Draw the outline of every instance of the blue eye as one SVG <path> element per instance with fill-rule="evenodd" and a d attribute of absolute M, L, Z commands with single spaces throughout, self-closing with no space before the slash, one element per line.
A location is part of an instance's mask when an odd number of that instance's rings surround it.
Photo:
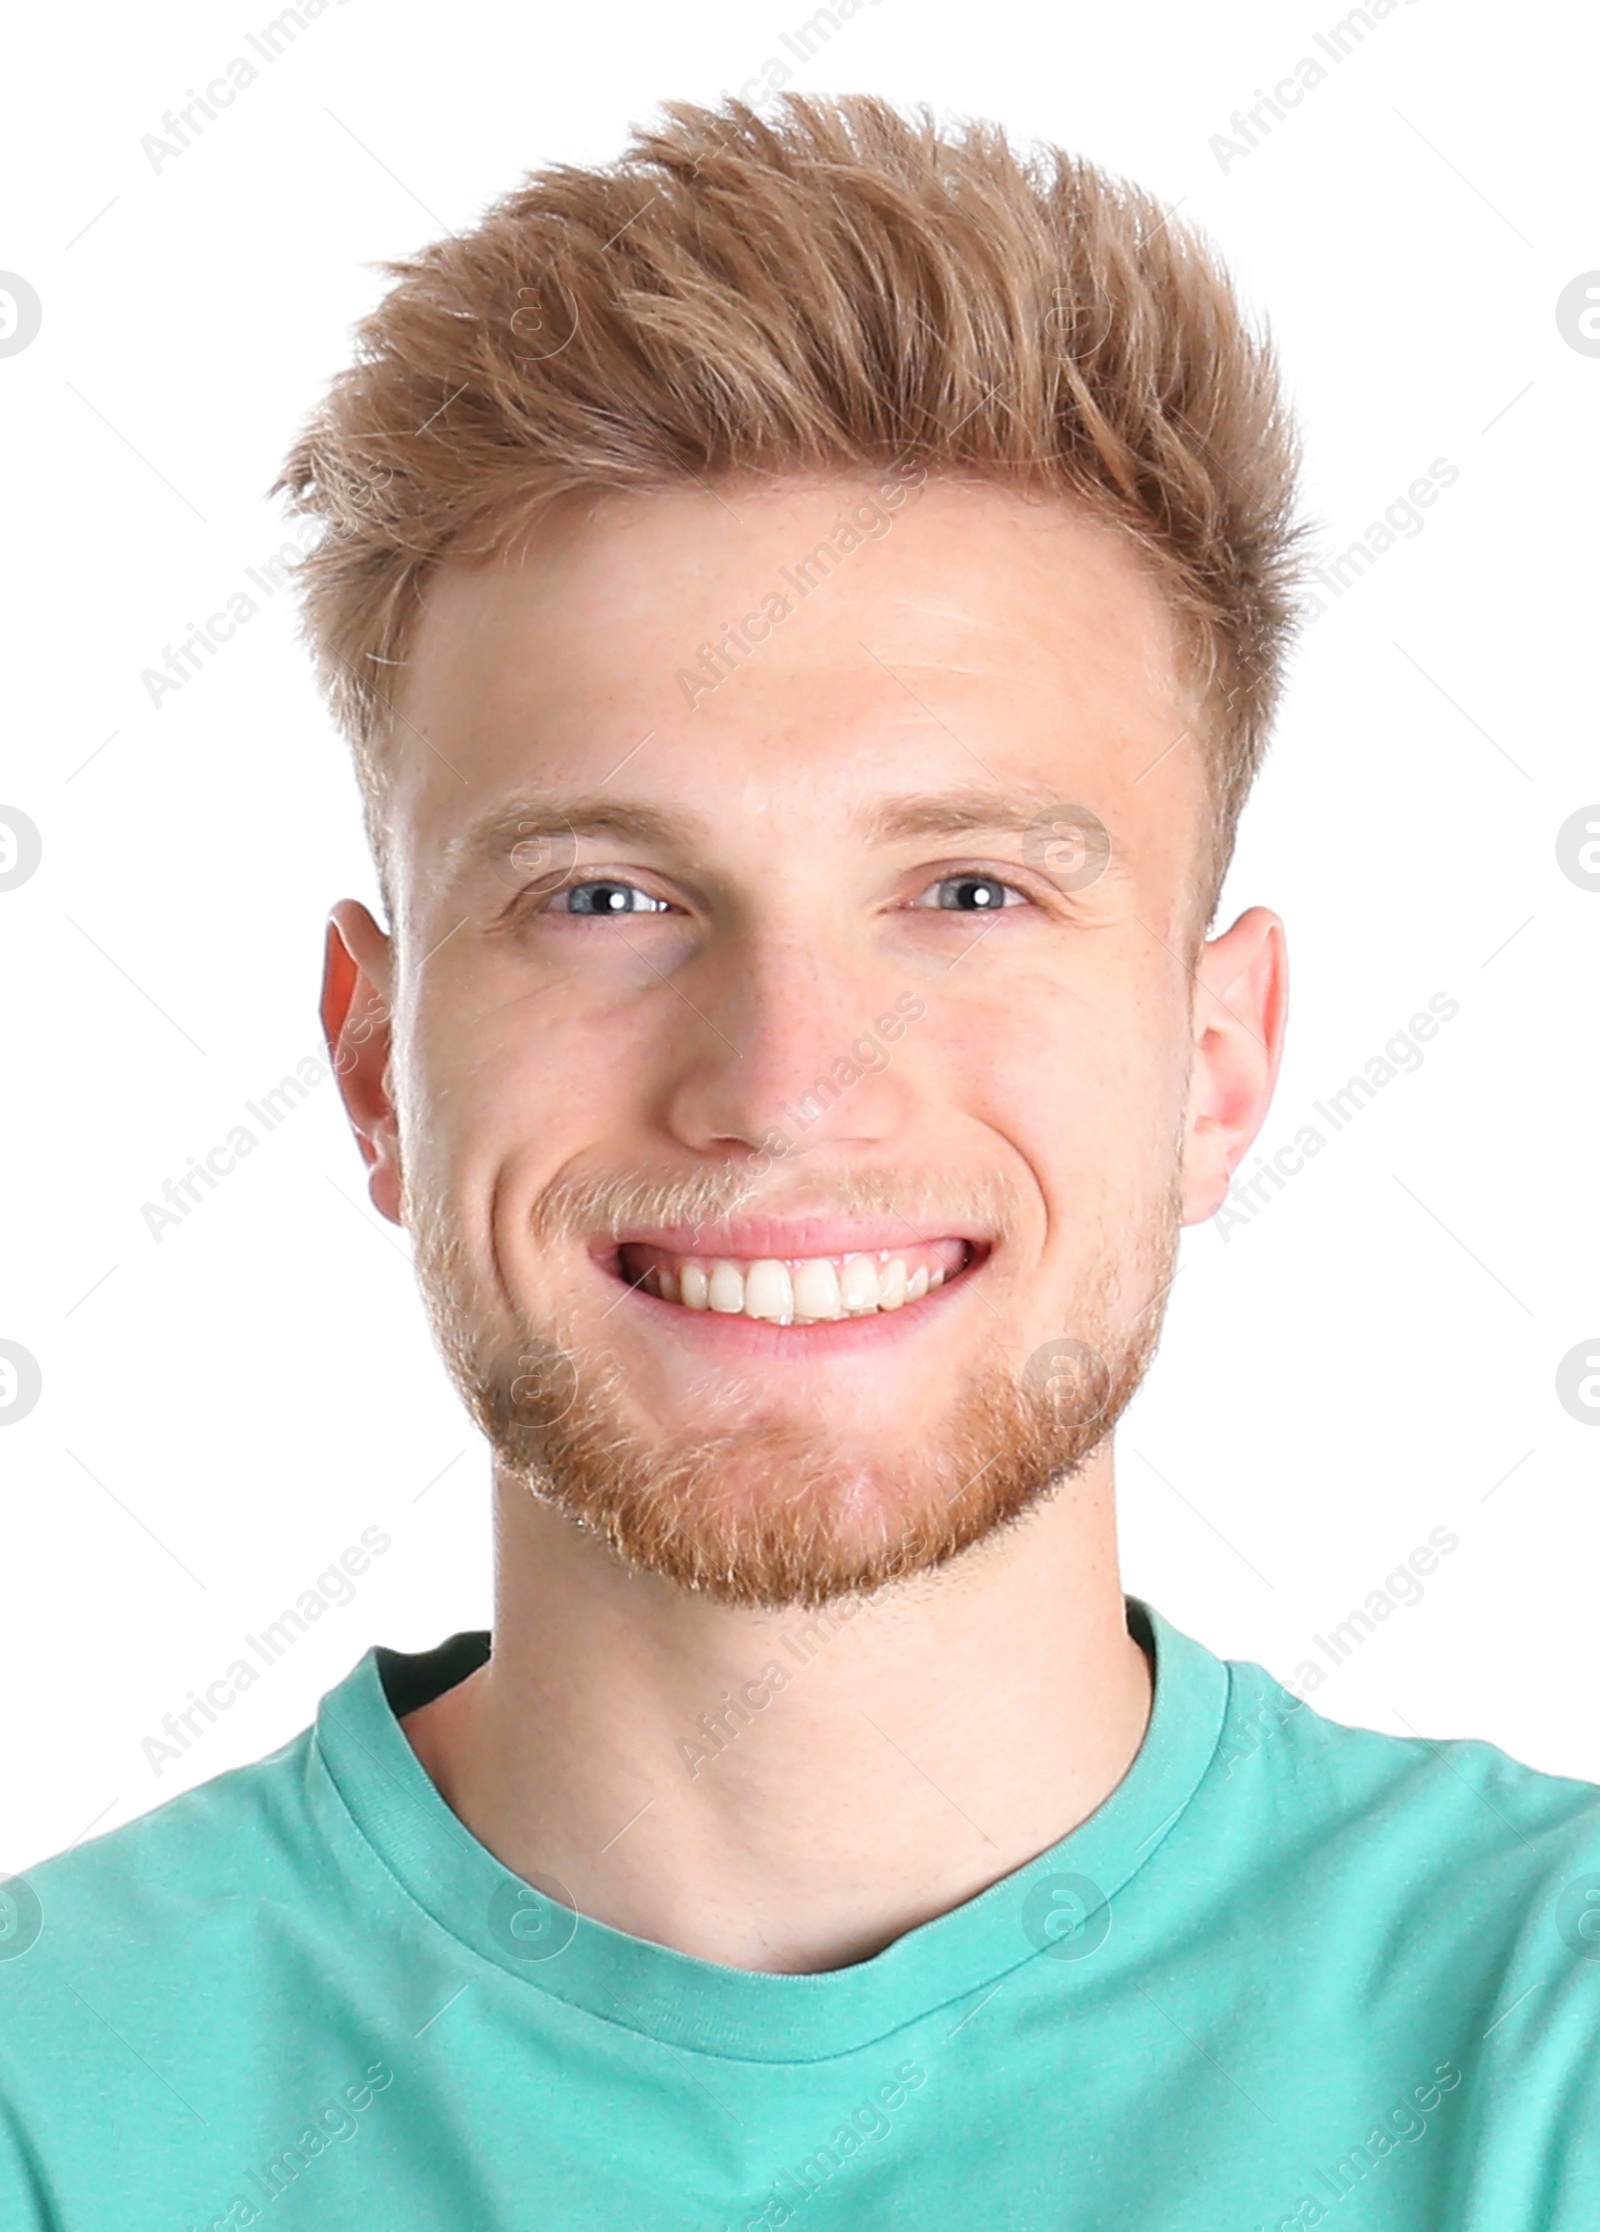
<path fill-rule="evenodd" d="M 569 885 L 555 895 L 550 905 L 557 910 L 580 916 L 611 916 L 668 911 L 668 903 L 645 892 L 639 887 L 617 879 L 603 878 Z M 566 907 L 557 904 L 564 900 L 570 903 Z"/>
<path fill-rule="evenodd" d="M 944 878 L 930 888 L 939 895 L 935 903 L 939 910 L 984 913 L 999 911 L 1007 905 L 1007 893 L 1026 904 L 1026 895 L 997 877 L 976 873 L 967 873 Z"/>

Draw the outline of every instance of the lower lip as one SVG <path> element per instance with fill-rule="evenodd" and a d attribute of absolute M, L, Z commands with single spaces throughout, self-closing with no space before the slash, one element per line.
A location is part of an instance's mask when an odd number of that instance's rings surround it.
<path fill-rule="evenodd" d="M 803 1363 L 876 1350 L 937 1319 L 946 1300 L 961 1291 L 983 1266 L 978 1261 L 918 1300 L 896 1309 L 802 1326 L 785 1326 L 740 1314 L 691 1309 L 679 1303 L 671 1303 L 605 1273 L 609 1284 L 620 1287 L 622 1295 L 651 1314 L 665 1332 L 678 1333 L 698 1346 L 732 1358 Z"/>

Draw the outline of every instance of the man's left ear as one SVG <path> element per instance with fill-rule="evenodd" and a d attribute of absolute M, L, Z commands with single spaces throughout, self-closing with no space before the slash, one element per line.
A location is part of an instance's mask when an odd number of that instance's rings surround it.
<path fill-rule="evenodd" d="M 1287 963 L 1282 920 L 1264 907 L 1251 907 L 1225 932 L 1204 944 L 1195 972 L 1194 1035 L 1189 1103 L 1183 1153 L 1184 1198 L 1182 1222 L 1194 1225 L 1215 1214 L 1226 1198 L 1232 1174 L 1244 1160 L 1266 1117 L 1280 1065 L 1287 1011 Z"/>

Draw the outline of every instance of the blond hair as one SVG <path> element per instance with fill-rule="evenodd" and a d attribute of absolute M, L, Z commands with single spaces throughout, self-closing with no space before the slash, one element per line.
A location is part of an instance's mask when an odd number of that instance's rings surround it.
<path fill-rule="evenodd" d="M 925 107 L 906 117 L 878 96 L 785 96 L 775 117 L 731 98 L 715 109 L 676 101 L 609 166 L 545 168 L 492 206 L 476 228 L 379 267 L 398 282 L 358 328 L 358 352 L 299 435 L 273 488 L 326 530 L 299 570 L 305 634 L 334 717 L 352 745 L 386 901 L 386 784 L 399 721 L 393 701 L 431 571 L 444 559 L 504 551 L 555 497 L 575 490 L 662 490 L 744 476 L 864 476 L 895 463 L 1074 499 L 1132 539 L 1171 603 L 1201 726 L 1210 810 L 1203 893 L 1209 922 L 1241 809 L 1264 752 L 1294 621 L 1301 529 L 1293 519 L 1299 458 L 1268 338 L 1249 326 L 1218 260 L 1146 192 L 1054 147 L 1018 153 L 990 122 L 941 128 Z"/>

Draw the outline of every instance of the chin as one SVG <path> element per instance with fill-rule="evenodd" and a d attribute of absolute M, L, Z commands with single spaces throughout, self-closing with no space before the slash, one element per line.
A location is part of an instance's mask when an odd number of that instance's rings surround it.
<path fill-rule="evenodd" d="M 1058 1422 L 1018 1419 L 1013 1400 L 999 1412 L 969 1392 L 937 1430 L 886 1438 L 880 1453 L 854 1433 L 838 1438 L 796 1421 L 714 1430 L 686 1439 L 653 1433 L 637 1439 L 580 1402 L 546 1432 L 533 1436 L 515 1431 L 492 1434 L 502 1474 L 606 1544 L 621 1563 L 718 1602 L 749 1609 L 814 1608 L 846 1596 L 864 1596 L 947 1564 L 1033 1507 L 1085 1452 L 1080 1444 L 1063 1445 Z"/>

